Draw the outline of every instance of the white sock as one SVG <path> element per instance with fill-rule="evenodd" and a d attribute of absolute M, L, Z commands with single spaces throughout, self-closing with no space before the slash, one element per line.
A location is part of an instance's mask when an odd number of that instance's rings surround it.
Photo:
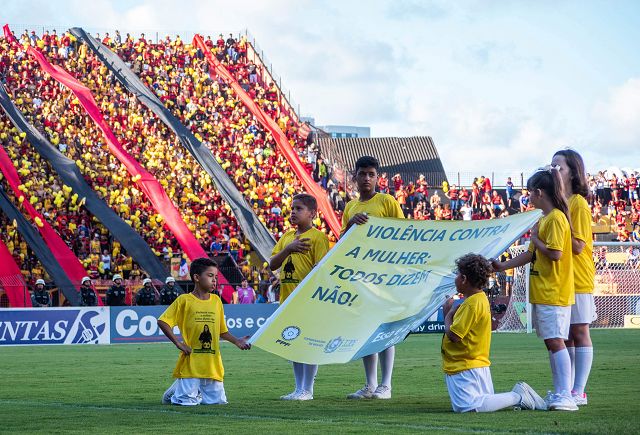
<path fill-rule="evenodd" d="M 377 386 L 377 372 L 378 354 L 374 354 L 363 357 L 363 362 L 365 371 L 366 381 L 370 388 L 375 389 Z"/>
<path fill-rule="evenodd" d="M 592 365 L 593 357 L 593 347 L 577 347 L 575 350 L 575 365 L 576 369 L 575 374 L 575 380 L 573 386 L 573 391 L 578 394 L 583 394 L 586 386 Z"/>
<path fill-rule="evenodd" d="M 294 375 L 295 383 L 295 391 L 301 391 L 303 386 L 304 368 L 304 363 L 292 362 L 293 366 Z"/>
<path fill-rule="evenodd" d="M 520 404 L 521 399 L 520 395 L 514 392 L 508 392 L 506 393 L 494 394 L 485 396 L 481 406 L 475 410 L 478 412 L 493 412 L 502 409 L 518 405 Z"/>
<path fill-rule="evenodd" d="M 561 393 L 562 391 L 571 392 L 571 363 L 568 351 L 567 352 L 566 348 L 552 354 L 551 358 L 555 367 L 555 371 L 553 379 L 555 393 Z"/>
<path fill-rule="evenodd" d="M 318 365 L 310 364 L 303 364 L 303 372 L 302 389 L 309 392 L 313 395 L 314 382 L 316 374 L 318 369 Z"/>
<path fill-rule="evenodd" d="M 572 346 L 573 347 L 567 347 L 567 350 L 569 354 L 571 363 L 571 385 L 574 385 L 575 373 L 576 368 L 575 361 L 575 350 L 576 348 Z"/>
<path fill-rule="evenodd" d="M 395 346 L 392 346 L 379 353 L 380 364 L 381 368 L 381 384 L 387 386 L 391 389 L 391 382 L 394 364 L 395 354 Z"/>

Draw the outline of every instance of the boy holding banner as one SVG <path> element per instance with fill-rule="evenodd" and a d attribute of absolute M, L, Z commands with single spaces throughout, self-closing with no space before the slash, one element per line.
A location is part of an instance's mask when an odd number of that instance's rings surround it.
<path fill-rule="evenodd" d="M 280 303 L 282 304 L 298 285 L 329 250 L 329 241 L 327 235 L 321 231 L 313 227 L 313 220 L 317 211 L 317 200 L 311 195 L 303 193 L 294 196 L 291 206 L 290 223 L 296 228 L 290 230 L 283 235 L 274 247 L 270 261 L 271 270 L 280 269 Z M 282 400 L 312 400 L 314 381 L 319 365 L 293 362 L 295 389 L 292 393 L 282 396 Z"/>
<path fill-rule="evenodd" d="M 392 195 L 384 193 L 377 193 L 375 189 L 378 183 L 378 177 L 380 166 L 378 161 L 375 157 L 367 156 L 362 156 L 357 161 L 355 165 L 354 181 L 356 182 L 359 194 L 359 198 L 350 201 L 346 206 L 342 219 L 341 235 L 345 234 L 353 225 L 361 225 L 367 222 L 368 216 L 398 218 L 404 218 L 404 214 L 399 204 Z M 366 386 L 346 397 L 350 399 L 391 399 L 391 381 L 396 347 L 392 346 L 377 354 L 369 355 L 363 358 L 366 380 Z M 378 385 L 377 368 L 379 358 L 382 374 L 382 382 Z"/>
<path fill-rule="evenodd" d="M 459 413 L 472 411 L 479 412 L 491 412 L 510 407 L 518 406 L 524 409 L 547 409 L 544 401 L 527 383 L 519 382 L 513 387 L 511 392 L 495 394 L 491 377 L 489 355 L 491 336 L 491 314 L 488 298 L 483 290 L 492 272 L 492 264 L 485 258 L 476 254 L 467 254 L 456 260 L 457 274 L 455 281 L 456 289 L 465 296 L 463 303 L 453 307 L 453 299 L 448 299 L 444 306 L 445 322 L 445 332 L 442 342 L 443 369 L 445 373 L 445 379 L 454 412 Z"/>

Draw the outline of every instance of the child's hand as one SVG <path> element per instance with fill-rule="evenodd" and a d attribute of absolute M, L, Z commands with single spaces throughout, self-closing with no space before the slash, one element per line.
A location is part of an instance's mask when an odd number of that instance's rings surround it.
<path fill-rule="evenodd" d="M 287 247 L 290 253 L 304 253 L 308 252 L 311 248 L 310 239 L 308 238 L 295 238 Z"/>
<path fill-rule="evenodd" d="M 443 315 L 446 316 L 451 309 L 454 301 L 452 297 L 448 298 L 443 305 Z"/>
<path fill-rule="evenodd" d="M 359 213 L 355 215 L 350 219 L 349 224 L 350 226 L 354 224 L 359 225 L 365 224 L 368 220 L 368 215 L 365 213 Z"/>
<path fill-rule="evenodd" d="M 251 349 L 251 344 L 247 342 L 250 337 L 251 336 L 245 336 L 245 337 L 238 339 L 235 344 L 236 344 L 236 346 L 242 350 L 247 350 Z"/>
<path fill-rule="evenodd" d="M 185 355 L 189 355 L 192 353 L 192 349 L 187 345 L 184 343 L 181 342 L 177 344 L 177 346 Z"/>
<path fill-rule="evenodd" d="M 539 224 L 537 221 L 536 223 L 531 229 L 531 239 L 539 239 L 538 235 L 539 229 Z"/>

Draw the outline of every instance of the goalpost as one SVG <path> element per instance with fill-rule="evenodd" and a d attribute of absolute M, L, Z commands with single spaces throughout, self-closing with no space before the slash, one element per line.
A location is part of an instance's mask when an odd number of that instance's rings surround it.
<path fill-rule="evenodd" d="M 632 315 L 640 315 L 640 243 L 622 242 L 594 242 L 593 255 L 596 268 L 594 295 L 597 315 L 597 319 L 591 324 L 591 328 L 621 328 L 625 326 L 625 316 Z M 514 279 L 507 309 L 496 330 L 500 332 L 532 332 L 531 311 L 528 301 L 529 281 L 529 265 L 514 269 Z M 516 246 L 509 249 L 513 257 L 525 251 L 527 246 Z"/>

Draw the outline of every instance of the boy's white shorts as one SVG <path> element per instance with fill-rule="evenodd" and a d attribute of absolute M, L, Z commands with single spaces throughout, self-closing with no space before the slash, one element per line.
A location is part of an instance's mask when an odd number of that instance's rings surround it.
<path fill-rule="evenodd" d="M 494 390 L 489 366 L 488 367 L 470 369 L 451 375 L 445 374 L 445 380 L 451 401 L 453 412 L 460 413 L 474 411 L 481 407 L 487 395 L 494 394 Z"/>
<path fill-rule="evenodd" d="M 180 378 L 175 380 L 172 385 L 165 394 L 165 399 L 173 389 L 173 393 L 170 397 L 171 403 L 175 405 L 181 405 L 190 406 L 202 404 L 210 405 L 213 404 L 228 404 L 224 388 L 223 383 L 212 379 L 188 378 Z"/>
<path fill-rule="evenodd" d="M 537 336 L 543 339 L 560 338 L 567 340 L 569 335 L 571 312 L 571 306 L 556 306 L 540 304 L 532 304 L 532 314 L 533 326 L 536 330 Z"/>
<path fill-rule="evenodd" d="M 570 324 L 589 324 L 596 320 L 597 318 L 596 308 L 593 294 L 587 294 L 575 293 L 575 303 L 571 308 L 571 315 Z"/>

